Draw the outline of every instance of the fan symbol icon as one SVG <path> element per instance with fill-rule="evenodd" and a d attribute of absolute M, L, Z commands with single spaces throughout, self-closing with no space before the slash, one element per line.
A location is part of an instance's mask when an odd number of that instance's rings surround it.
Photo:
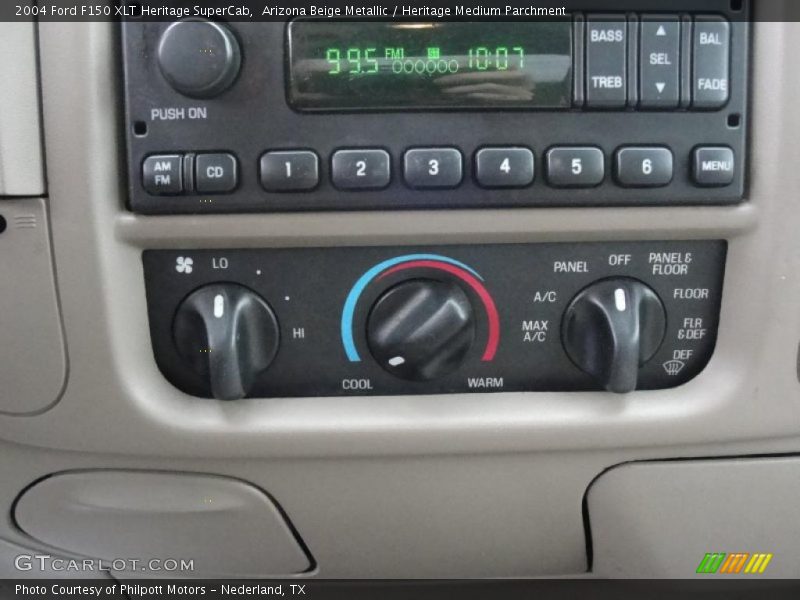
<path fill-rule="evenodd" d="M 178 257 L 176 261 L 176 266 L 175 268 L 178 273 L 188 274 L 192 273 L 193 269 L 193 259 L 189 257 Z"/>

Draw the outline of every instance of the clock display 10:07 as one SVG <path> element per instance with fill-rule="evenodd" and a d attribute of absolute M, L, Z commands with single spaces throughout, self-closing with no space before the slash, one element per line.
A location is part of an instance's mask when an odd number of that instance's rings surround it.
<path fill-rule="evenodd" d="M 467 49 L 463 54 L 443 53 L 436 47 L 429 47 L 423 52 L 406 53 L 404 48 L 399 47 L 379 49 L 375 47 L 325 48 L 325 58 L 329 66 L 328 75 L 334 76 L 342 74 L 355 75 L 369 75 L 381 73 L 390 73 L 400 75 L 429 75 L 455 73 L 462 70 L 481 71 L 493 70 L 500 71 L 525 69 L 525 49 L 521 46 L 498 46 L 494 47 L 476 46 Z"/>

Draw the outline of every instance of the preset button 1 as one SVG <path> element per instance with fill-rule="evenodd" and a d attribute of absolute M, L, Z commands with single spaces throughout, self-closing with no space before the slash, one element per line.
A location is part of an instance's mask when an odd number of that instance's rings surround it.
<path fill-rule="evenodd" d="M 264 154 L 260 160 L 260 175 L 261 183 L 265 190 L 277 192 L 304 191 L 314 189 L 319 184 L 319 161 L 317 156 L 313 151 L 305 150 L 287 150 L 285 151 L 271 151 Z"/>

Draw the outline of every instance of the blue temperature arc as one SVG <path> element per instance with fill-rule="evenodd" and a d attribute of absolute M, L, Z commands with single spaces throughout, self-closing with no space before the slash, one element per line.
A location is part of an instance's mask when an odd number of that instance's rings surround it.
<path fill-rule="evenodd" d="M 349 293 L 344 306 L 341 322 L 341 336 L 348 360 L 352 362 L 360 362 L 361 358 L 356 348 L 353 333 L 353 323 L 356 306 L 361 295 L 369 283 L 384 270 L 405 262 L 423 260 L 434 260 L 457 266 L 467 271 L 482 281 L 483 279 L 475 270 L 465 264 L 448 257 L 434 254 L 410 254 L 389 259 L 374 266 L 364 273 L 353 286 Z"/>

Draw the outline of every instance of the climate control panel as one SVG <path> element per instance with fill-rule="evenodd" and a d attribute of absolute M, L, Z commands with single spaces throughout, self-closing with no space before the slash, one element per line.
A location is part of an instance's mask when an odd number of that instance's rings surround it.
<path fill-rule="evenodd" d="M 191 395 L 228 400 L 255 397 L 426 394 L 471 392 L 601 390 L 619 393 L 675 387 L 695 377 L 708 363 L 716 341 L 726 250 L 724 241 L 607 242 L 601 243 L 412 247 L 324 248 L 243 250 L 154 250 L 143 253 L 152 341 L 157 364 L 170 382 Z"/>

